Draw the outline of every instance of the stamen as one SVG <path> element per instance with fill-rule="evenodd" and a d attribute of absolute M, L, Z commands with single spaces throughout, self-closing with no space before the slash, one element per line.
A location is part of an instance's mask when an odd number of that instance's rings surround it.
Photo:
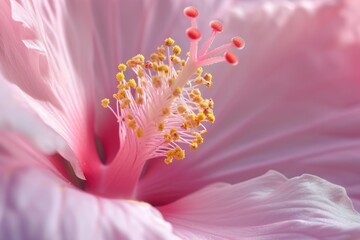
<path fill-rule="evenodd" d="M 183 59 L 181 55 L 182 51 L 181 47 L 175 44 L 175 40 L 171 38 L 166 38 L 163 44 L 157 48 L 155 52 L 150 55 L 150 59 L 146 60 L 144 56 L 139 54 L 118 66 L 119 72 L 115 75 L 118 82 L 117 91 L 113 94 L 116 104 L 115 112 L 109 105 L 111 100 L 104 98 L 101 102 L 102 106 L 111 110 L 118 120 L 119 125 L 120 151 L 129 151 L 122 148 L 125 141 L 131 142 L 130 146 L 138 149 L 136 165 L 142 166 L 149 159 L 157 157 L 163 157 L 166 164 L 172 163 L 174 159 L 179 160 L 184 159 L 185 152 L 180 145 L 187 145 L 192 150 L 198 149 L 204 141 L 204 135 L 207 131 L 204 124 L 215 123 L 214 102 L 211 98 L 207 99 L 200 93 L 204 85 L 208 89 L 213 86 L 212 74 L 204 72 L 202 67 L 220 62 L 227 62 L 234 65 L 238 62 L 236 55 L 228 50 L 233 47 L 240 49 L 244 47 L 244 41 L 239 37 L 232 38 L 231 42 L 209 51 L 217 33 L 223 32 L 223 25 L 219 20 L 210 21 L 212 32 L 209 38 L 205 40 L 200 52 L 197 51 L 201 37 L 201 32 L 197 27 L 196 19 L 200 14 L 195 7 L 184 8 L 184 15 L 191 18 L 191 27 L 186 30 L 186 34 L 191 41 L 190 50 L 187 56 Z M 127 80 L 131 73 L 125 73 L 128 69 L 132 70 L 134 77 Z"/>

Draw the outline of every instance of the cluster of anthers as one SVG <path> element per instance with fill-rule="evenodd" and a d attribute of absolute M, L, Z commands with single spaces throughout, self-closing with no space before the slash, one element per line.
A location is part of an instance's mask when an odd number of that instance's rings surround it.
<path fill-rule="evenodd" d="M 191 42 L 190 50 L 186 55 L 185 59 L 181 58 L 182 49 L 175 42 L 172 38 L 165 39 L 164 44 L 157 48 L 156 52 L 151 55 L 149 60 L 145 60 L 144 56 L 139 54 L 129 60 L 124 64 L 119 64 L 116 78 L 118 82 L 117 91 L 113 96 L 115 100 L 115 108 L 110 107 L 110 99 L 104 98 L 101 103 L 103 107 L 110 109 L 117 119 L 119 124 L 120 152 L 122 143 L 129 140 L 133 142 L 147 159 L 157 157 L 165 157 L 164 163 L 169 164 L 175 159 L 180 160 L 185 157 L 185 150 L 180 145 L 188 145 L 191 150 L 195 150 L 204 140 L 203 136 L 207 131 L 204 125 L 205 122 L 214 123 L 215 117 L 213 109 L 215 103 L 211 98 L 207 99 L 202 96 L 200 87 L 210 88 L 213 84 L 212 75 L 204 72 L 202 67 L 225 61 L 236 66 L 237 62 L 237 56 L 228 50 L 233 47 L 240 49 L 244 47 L 244 41 L 239 37 L 233 37 L 229 43 L 208 51 L 217 33 L 223 32 L 223 24 L 216 20 L 210 22 L 212 33 L 199 50 L 198 45 L 201 38 L 201 33 L 197 26 L 196 19 L 200 12 L 194 7 L 188 7 L 184 9 L 185 16 L 191 18 L 191 27 L 186 30 L 186 34 Z M 125 72 L 129 68 L 135 73 L 133 78 L 126 80 Z"/>

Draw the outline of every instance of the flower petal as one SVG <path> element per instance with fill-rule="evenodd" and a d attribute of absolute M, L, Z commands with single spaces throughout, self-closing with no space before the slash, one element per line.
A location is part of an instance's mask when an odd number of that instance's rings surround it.
<path fill-rule="evenodd" d="M 357 239 L 360 235 L 360 214 L 355 211 L 344 189 L 312 175 L 305 175 L 291 179 L 287 179 L 279 173 L 271 171 L 262 176 L 236 185 L 222 184 L 214 184 L 168 205 L 159 208 L 165 218 L 173 224 L 175 232 L 183 239 L 301 239 Z"/>
<path fill-rule="evenodd" d="M 45 125 L 41 120 L 36 117 L 34 113 L 25 108 L 10 92 L 15 92 L 16 86 L 12 86 L 7 82 L 5 81 L 3 77 L 0 72 L 0 127 L 2 131 L 7 130 L 13 131 L 21 134 L 31 140 L 40 149 L 45 153 L 50 154 L 55 152 L 62 148 L 65 143 L 62 139 Z"/>
<path fill-rule="evenodd" d="M 57 240 L 76 239 L 160 239 L 178 239 L 172 232 L 171 225 L 164 220 L 157 210 L 145 203 L 105 199 L 90 195 L 74 188 L 66 182 L 48 170 L 42 170 L 38 168 L 30 167 L 6 168 L 0 166 L 0 239 L 15 239 L 53 239 Z"/>
<path fill-rule="evenodd" d="M 1 2 L 4 13 L 2 17 L 4 26 L 3 33 L 0 37 L 0 44 L 7 47 L 1 48 L 1 67 L 7 79 L 18 85 L 24 91 L 16 93 L 19 99 L 23 100 L 46 123 L 65 139 L 69 146 L 63 155 L 74 164 L 76 160 L 84 162 L 86 157 L 84 153 L 89 151 L 96 152 L 94 140 L 94 98 L 94 85 L 95 77 L 91 70 L 93 66 L 92 35 L 93 28 L 90 5 L 77 1 L 56 2 L 46 1 L 11 0 Z M 77 171 L 78 177 L 83 177 L 82 171 Z M 79 168 L 74 165 L 75 170 Z"/>
<path fill-rule="evenodd" d="M 219 80 L 214 84 L 216 123 L 210 127 L 203 146 L 196 151 L 188 153 L 186 160 L 168 167 L 158 161 L 150 164 L 139 189 L 140 197 L 155 204 L 167 203 L 215 181 L 223 181 L 235 183 L 260 175 L 271 169 L 279 170 L 288 176 L 295 176 L 304 173 L 311 173 L 346 187 L 351 198 L 360 199 L 360 184 L 358 178 L 360 167 L 359 154 L 360 140 L 360 72 L 358 68 L 360 57 L 359 2 L 351 1 L 243 1 L 222 14 L 228 17 L 223 26 L 229 26 L 231 32 L 238 32 L 248 43 L 239 58 L 239 67 L 223 67 L 215 69 L 214 78 Z"/>

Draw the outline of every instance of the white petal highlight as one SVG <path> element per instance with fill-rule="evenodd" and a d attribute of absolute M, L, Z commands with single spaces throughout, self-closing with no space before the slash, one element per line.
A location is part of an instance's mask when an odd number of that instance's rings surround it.
<path fill-rule="evenodd" d="M 176 233 L 183 239 L 252 239 L 258 240 L 273 239 L 285 239 L 312 240 L 319 239 L 357 239 L 360 235 L 360 214 L 356 212 L 344 189 L 312 175 L 305 175 L 289 179 L 276 172 L 271 171 L 260 177 L 241 183 L 233 185 L 219 183 L 212 185 L 159 209 L 163 213 L 165 218 L 173 224 Z"/>
<path fill-rule="evenodd" d="M 43 170 L 32 167 L 21 167 L 17 168 L 0 168 L 0 238 L 10 240 L 24 239 L 35 240 L 45 240 L 52 239 L 57 240 L 90 239 L 108 240 L 125 239 L 135 240 L 148 239 L 180 239 L 172 233 L 171 225 L 164 220 L 157 210 L 146 203 L 104 199 L 96 197 L 76 189 L 47 170 Z"/>
<path fill-rule="evenodd" d="M 3 131 L 13 131 L 18 133 L 27 138 L 46 154 L 50 154 L 55 152 L 61 149 L 65 144 L 62 138 L 55 133 L 47 126 L 29 109 L 25 107 L 23 103 L 18 100 L 15 96 L 15 93 L 19 91 L 17 87 L 7 82 L 0 73 L 0 128 Z"/>

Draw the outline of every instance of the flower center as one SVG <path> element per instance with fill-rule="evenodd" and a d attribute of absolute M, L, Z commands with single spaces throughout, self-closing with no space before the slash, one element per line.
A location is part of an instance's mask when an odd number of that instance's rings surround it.
<path fill-rule="evenodd" d="M 229 43 L 209 51 L 217 33 L 222 32 L 223 28 L 222 24 L 217 20 L 209 22 L 213 32 L 200 49 L 199 42 L 201 38 L 201 33 L 197 26 L 196 20 L 199 14 L 197 8 L 189 7 L 184 9 L 184 14 L 191 19 L 191 27 L 186 30 L 186 34 L 191 41 L 190 50 L 183 59 L 181 47 L 171 38 L 165 39 L 164 44 L 158 47 L 155 53 L 151 54 L 147 61 L 143 55 L 139 54 L 118 66 L 119 72 L 115 75 L 118 82 L 117 91 L 113 94 L 114 104 L 110 103 L 110 99 L 104 98 L 101 102 L 102 106 L 109 109 L 115 117 L 119 126 L 118 132 L 120 145 L 118 154 L 108 168 L 107 177 L 113 179 L 109 181 L 103 181 L 103 184 L 110 184 L 112 192 L 130 191 L 132 196 L 137 181 L 147 160 L 160 157 L 164 159 L 165 164 L 171 164 L 174 159 L 181 160 L 185 158 L 185 147 L 195 151 L 204 141 L 204 135 L 207 131 L 205 126 L 207 122 L 214 123 L 215 117 L 213 109 L 215 101 L 202 97 L 201 88 L 210 88 L 213 84 L 212 75 L 204 72 L 203 67 L 214 63 L 225 62 L 235 65 L 237 64 L 237 58 L 235 54 L 228 51 L 231 47 L 243 48 L 244 42 L 240 37 L 234 37 Z M 110 168 L 117 169 L 111 172 Z"/>

